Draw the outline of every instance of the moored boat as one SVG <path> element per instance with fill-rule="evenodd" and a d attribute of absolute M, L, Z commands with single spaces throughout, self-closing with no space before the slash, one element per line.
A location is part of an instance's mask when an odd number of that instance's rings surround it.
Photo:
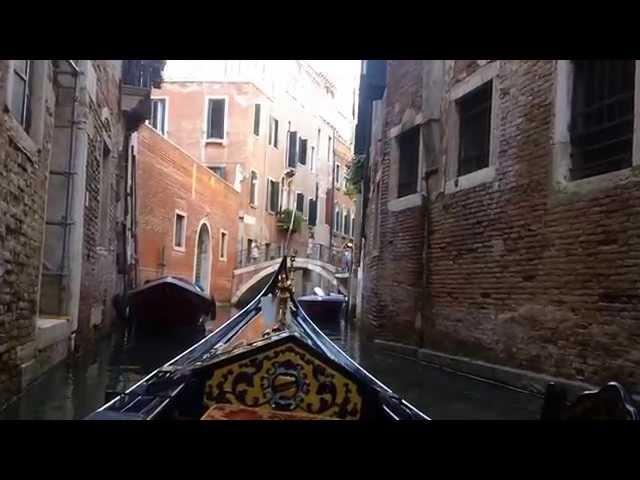
<path fill-rule="evenodd" d="M 329 328 L 334 327 L 339 324 L 341 316 L 346 300 L 345 296 L 340 294 L 333 294 L 327 295 L 319 288 L 314 288 L 314 295 L 308 295 L 300 297 L 297 300 L 307 316 L 317 325 L 321 328 L 325 327 Z"/>
<path fill-rule="evenodd" d="M 287 257 L 283 257 L 280 266 L 263 292 L 241 311 L 204 339 L 90 415 L 87 419 L 155 419 L 254 420 L 258 419 L 313 420 L 398 420 L 409 419 L 428 420 L 427 416 L 390 390 L 358 365 L 323 334 L 296 301 L 288 271 Z"/>
<path fill-rule="evenodd" d="M 144 330 L 164 330 L 179 327 L 187 327 L 197 325 L 203 317 L 210 315 L 215 318 L 215 302 L 195 284 L 183 278 L 174 276 L 165 276 L 147 282 L 141 287 L 129 292 L 124 303 L 128 309 L 128 319 L 136 323 L 136 328 Z"/>

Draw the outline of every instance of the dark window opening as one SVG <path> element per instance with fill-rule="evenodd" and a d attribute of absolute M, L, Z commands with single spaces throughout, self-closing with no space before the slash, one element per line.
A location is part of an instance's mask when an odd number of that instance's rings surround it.
<path fill-rule="evenodd" d="M 304 194 L 300 192 L 296 193 L 296 211 L 300 213 L 300 214 L 304 214 Z"/>
<path fill-rule="evenodd" d="M 297 131 L 291 131 L 289 132 L 288 155 L 288 159 L 287 166 L 291 168 L 295 168 L 297 162 L 298 150 L 297 146 L 298 142 Z"/>
<path fill-rule="evenodd" d="M 307 139 L 301 138 L 299 140 L 299 148 L 298 163 L 303 164 L 301 165 L 306 165 L 307 157 Z"/>
<path fill-rule="evenodd" d="M 591 61 L 574 61 L 572 112 L 570 128 L 572 165 L 571 178 L 576 180 L 631 167 L 632 161 L 634 106 L 635 60 L 591 60 Z"/>
<path fill-rule="evenodd" d="M 224 139 L 225 123 L 225 111 L 226 99 L 209 99 L 208 105 L 207 128 L 207 139 L 217 139 L 219 140 Z"/>
<path fill-rule="evenodd" d="M 260 134 L 260 125 L 261 109 L 261 105 L 259 104 L 255 104 L 254 112 L 254 116 L 253 131 L 254 135 L 259 136 Z"/>
<path fill-rule="evenodd" d="M 458 175 L 462 176 L 484 168 L 489 167 L 491 115 L 492 82 L 490 81 L 465 95 L 457 101 L 460 122 Z"/>
<path fill-rule="evenodd" d="M 416 127 L 400 135 L 398 139 L 399 153 L 398 197 L 406 196 L 417 192 L 418 184 L 420 133 L 420 128 Z"/>

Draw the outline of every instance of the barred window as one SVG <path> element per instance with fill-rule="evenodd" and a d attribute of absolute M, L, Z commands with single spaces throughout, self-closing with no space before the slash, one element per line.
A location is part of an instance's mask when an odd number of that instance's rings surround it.
<path fill-rule="evenodd" d="M 32 70 L 33 64 L 33 60 L 13 60 L 13 84 L 11 94 L 11 110 L 15 117 L 28 133 L 30 127 L 31 117 Z"/>
<path fill-rule="evenodd" d="M 573 62 L 574 68 L 571 121 L 569 130 L 571 141 L 571 179 L 576 180 L 631 167 L 632 161 L 634 106 L 635 60 L 590 60 Z"/>
<path fill-rule="evenodd" d="M 489 166 L 490 146 L 491 111 L 492 87 L 492 81 L 489 81 L 460 98 L 456 103 L 459 113 L 460 123 L 458 176 L 465 175 Z"/>

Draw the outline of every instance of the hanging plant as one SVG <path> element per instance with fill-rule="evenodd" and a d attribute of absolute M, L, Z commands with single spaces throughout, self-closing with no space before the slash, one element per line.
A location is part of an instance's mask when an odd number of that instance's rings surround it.
<path fill-rule="evenodd" d="M 278 214 L 277 225 L 280 230 L 287 232 L 291 223 L 291 218 L 292 214 L 295 214 L 294 221 L 293 219 L 292 233 L 296 233 L 300 232 L 303 222 L 303 217 L 299 212 L 295 212 L 291 209 L 285 209 Z"/>
<path fill-rule="evenodd" d="M 361 185 L 363 180 L 364 168 L 364 156 L 355 155 L 352 160 L 350 167 L 346 175 L 346 187 L 345 192 L 350 198 L 361 193 Z"/>

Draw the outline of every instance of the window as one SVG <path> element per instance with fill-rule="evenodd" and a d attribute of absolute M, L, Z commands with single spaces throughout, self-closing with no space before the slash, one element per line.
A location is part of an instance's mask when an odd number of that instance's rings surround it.
<path fill-rule="evenodd" d="M 274 148 L 278 148 L 278 142 L 279 124 L 278 120 L 274 117 L 270 117 L 269 128 L 269 145 L 273 146 Z"/>
<path fill-rule="evenodd" d="M 288 157 L 287 166 L 290 168 L 296 168 L 298 149 L 298 139 L 296 131 L 290 131 L 288 139 Z"/>
<path fill-rule="evenodd" d="M 225 166 L 209 166 L 208 169 L 220 177 L 224 179 L 226 178 L 225 175 Z"/>
<path fill-rule="evenodd" d="M 279 210 L 279 183 L 269 178 L 267 181 L 267 199 L 268 211 L 274 213 Z"/>
<path fill-rule="evenodd" d="M 332 152 L 332 140 L 331 136 L 328 136 L 327 145 L 327 160 L 330 164 L 332 160 L 333 159 Z"/>
<path fill-rule="evenodd" d="M 166 134 L 166 99 L 151 99 L 151 117 L 149 122 L 152 127 L 161 134 L 164 135 Z"/>
<path fill-rule="evenodd" d="M 299 148 L 298 163 L 303 164 L 301 165 L 306 165 L 307 161 L 307 139 L 301 138 L 299 140 Z"/>
<path fill-rule="evenodd" d="M 351 229 L 350 233 L 351 237 L 354 237 L 355 235 L 355 222 L 356 218 L 355 217 L 355 213 L 353 213 L 351 219 Z"/>
<path fill-rule="evenodd" d="M 226 116 L 226 98 L 208 98 L 207 119 L 207 140 L 225 140 Z"/>
<path fill-rule="evenodd" d="M 335 231 L 339 232 L 341 229 L 341 225 L 340 227 L 341 221 L 341 213 L 340 208 L 336 202 L 335 208 L 334 221 L 334 231 Z"/>
<path fill-rule="evenodd" d="M 418 191 L 419 179 L 419 159 L 420 131 L 420 127 L 415 127 L 403 133 L 398 138 L 399 159 L 398 182 L 398 198 L 413 194 Z"/>
<path fill-rule="evenodd" d="M 632 157 L 634 114 L 635 60 L 591 60 L 573 62 L 574 69 L 570 127 L 571 153 L 571 162 L 570 179 L 576 180 L 631 167 Z"/>
<path fill-rule="evenodd" d="M 30 130 L 31 118 L 31 100 L 33 77 L 32 72 L 33 60 L 15 60 L 12 62 L 13 68 L 13 80 L 11 92 L 10 107 L 14 116 L 27 132 Z"/>
<path fill-rule="evenodd" d="M 317 201 L 313 198 L 309 198 L 308 201 L 308 225 L 313 226 L 317 225 Z"/>
<path fill-rule="evenodd" d="M 253 131 L 254 135 L 259 136 L 260 134 L 260 123 L 261 109 L 261 105 L 257 102 L 254 107 L 254 114 Z"/>
<path fill-rule="evenodd" d="M 303 215 L 304 215 L 304 193 L 298 192 L 296 194 L 296 211 Z"/>
<path fill-rule="evenodd" d="M 228 235 L 227 231 L 221 230 L 220 230 L 220 236 L 219 255 L 219 259 L 223 261 L 227 260 Z"/>
<path fill-rule="evenodd" d="M 252 170 L 250 174 L 250 204 L 254 206 L 257 206 L 257 199 L 258 179 L 258 175 L 256 171 Z"/>
<path fill-rule="evenodd" d="M 490 144 L 492 86 L 493 81 L 489 81 L 457 100 L 456 104 L 459 114 L 459 148 L 458 171 L 459 176 L 465 175 L 489 166 Z"/>
<path fill-rule="evenodd" d="M 341 168 L 340 164 L 336 163 L 335 168 L 335 187 L 339 189 L 341 185 Z"/>
<path fill-rule="evenodd" d="M 176 211 L 175 214 L 174 237 L 174 248 L 180 250 L 184 250 L 186 241 L 185 242 L 186 232 L 186 215 L 182 212 Z"/>

